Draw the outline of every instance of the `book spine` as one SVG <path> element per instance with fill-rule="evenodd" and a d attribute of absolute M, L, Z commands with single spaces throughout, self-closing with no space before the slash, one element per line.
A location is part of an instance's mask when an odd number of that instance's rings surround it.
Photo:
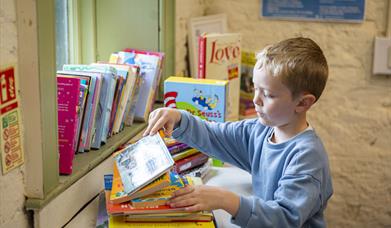
<path fill-rule="evenodd" d="M 198 74 L 198 78 L 205 78 L 205 72 L 206 63 L 205 65 L 206 57 L 206 37 L 201 36 L 198 38 L 199 46 L 199 53 L 198 58 L 199 56 Z"/>
<path fill-rule="evenodd" d="M 179 160 L 175 162 L 174 170 L 178 173 L 181 173 L 189 169 L 200 165 L 206 162 L 208 162 L 207 161 L 209 157 L 206 155 L 202 153 L 199 153 L 183 159 Z"/>

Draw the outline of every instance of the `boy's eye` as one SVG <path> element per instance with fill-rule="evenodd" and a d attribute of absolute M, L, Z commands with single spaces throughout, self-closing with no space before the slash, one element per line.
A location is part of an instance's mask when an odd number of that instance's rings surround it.
<path fill-rule="evenodd" d="M 267 92 L 266 91 L 262 91 L 264 92 L 262 93 L 264 97 L 269 98 L 273 98 L 273 96 Z"/>

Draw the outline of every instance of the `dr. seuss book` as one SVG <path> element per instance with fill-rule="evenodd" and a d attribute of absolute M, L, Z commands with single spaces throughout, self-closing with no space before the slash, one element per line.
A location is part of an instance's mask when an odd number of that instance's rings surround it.
<path fill-rule="evenodd" d="M 174 166 L 174 162 L 163 140 L 159 134 L 154 134 L 156 135 L 143 137 L 135 143 L 128 146 L 117 153 L 114 157 L 124 188 L 125 193 L 129 195 L 137 191 L 151 182 Z"/>
<path fill-rule="evenodd" d="M 199 59 L 198 78 L 228 80 L 229 84 L 228 107 L 227 120 L 238 120 L 239 116 L 240 69 L 241 59 L 241 34 L 233 33 L 211 34 L 205 33 L 199 37 Z"/>
<path fill-rule="evenodd" d="M 164 81 L 164 103 L 166 107 L 178 108 L 179 109 L 186 110 L 194 115 L 198 116 L 202 119 L 209 120 L 207 121 L 223 122 L 226 120 L 227 104 L 228 81 L 224 80 L 198 79 L 179 77 L 170 77 Z"/>

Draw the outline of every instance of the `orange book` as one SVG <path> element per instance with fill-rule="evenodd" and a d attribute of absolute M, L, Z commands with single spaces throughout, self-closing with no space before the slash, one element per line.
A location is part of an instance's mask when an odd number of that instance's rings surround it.
<path fill-rule="evenodd" d="M 137 198 L 151 194 L 155 192 L 168 186 L 169 186 L 170 182 L 170 177 L 169 172 L 164 173 L 163 175 L 156 179 L 152 182 L 138 191 L 130 195 L 126 194 L 122 183 L 116 163 L 114 161 L 113 174 L 113 178 L 112 189 L 109 197 L 110 201 L 117 204 L 132 200 L 132 199 Z"/>

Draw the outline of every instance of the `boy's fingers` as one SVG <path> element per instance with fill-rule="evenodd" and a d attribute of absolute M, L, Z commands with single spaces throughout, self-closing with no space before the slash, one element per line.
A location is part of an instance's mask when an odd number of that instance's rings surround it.
<path fill-rule="evenodd" d="M 149 135 L 150 134 L 153 127 L 154 127 L 157 120 L 156 119 L 158 115 L 157 116 L 156 110 L 152 112 L 149 116 L 148 125 L 146 129 L 143 134 L 143 136 Z"/>
<path fill-rule="evenodd" d="M 152 126 L 151 131 L 150 129 L 149 135 L 153 135 L 157 133 L 158 131 L 164 127 L 166 119 L 162 118 L 157 118 L 157 121 L 155 118 L 154 121 L 156 121 Z"/>

